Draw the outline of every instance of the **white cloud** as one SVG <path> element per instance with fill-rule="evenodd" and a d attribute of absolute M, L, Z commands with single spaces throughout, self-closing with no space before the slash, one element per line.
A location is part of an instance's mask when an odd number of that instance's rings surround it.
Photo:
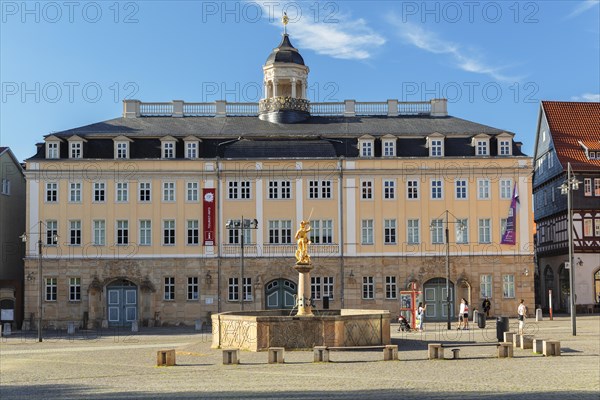
<path fill-rule="evenodd" d="M 364 60 L 372 57 L 375 50 L 386 42 L 385 38 L 370 28 L 364 19 L 353 19 L 347 15 L 343 15 L 337 12 L 322 19 L 330 22 L 317 22 L 313 11 L 308 6 L 301 9 L 301 16 L 297 11 L 301 3 L 295 2 L 293 8 L 289 8 L 294 11 L 294 15 L 290 12 L 290 22 L 287 27 L 295 46 L 301 49 L 310 49 L 319 54 L 341 59 L 347 59 Z M 280 16 L 274 16 L 273 13 L 281 12 L 285 7 L 285 3 L 281 3 L 281 8 L 273 8 L 272 2 L 264 1 L 257 2 L 263 9 L 263 16 L 271 21 L 273 25 L 281 28 Z"/>
<path fill-rule="evenodd" d="M 421 27 L 410 23 L 401 23 L 399 18 L 389 15 L 388 20 L 397 30 L 398 35 L 408 43 L 415 46 L 420 49 L 436 54 L 445 54 L 451 57 L 456 66 L 464 71 L 487 75 L 498 81 L 509 82 L 519 81 L 523 78 L 506 75 L 501 71 L 507 67 L 496 67 L 488 64 L 481 59 L 483 55 L 477 54 L 471 50 L 467 50 L 462 45 L 445 40 L 439 38 L 435 32 L 428 31 Z"/>
<path fill-rule="evenodd" d="M 571 97 L 572 102 L 573 101 L 594 102 L 600 102 L 600 94 L 586 93 L 583 94 L 579 96 L 575 96 Z"/>
<path fill-rule="evenodd" d="M 570 14 L 568 14 L 566 18 L 572 18 L 577 16 L 585 12 L 595 6 L 600 4 L 600 0 L 585 0 L 576 6 Z"/>

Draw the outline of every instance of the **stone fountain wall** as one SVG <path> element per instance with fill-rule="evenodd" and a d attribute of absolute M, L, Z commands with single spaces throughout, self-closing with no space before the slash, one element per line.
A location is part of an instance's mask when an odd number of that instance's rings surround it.
<path fill-rule="evenodd" d="M 386 310 L 356 310 L 347 309 L 337 310 L 317 311 L 314 316 L 299 317 L 290 315 L 288 310 L 236 312 L 229 312 L 212 315 L 212 348 L 238 348 L 251 351 L 265 351 L 270 347 L 284 347 L 289 350 L 296 349 L 311 349 L 315 346 L 362 346 L 390 344 L 390 312 Z"/>

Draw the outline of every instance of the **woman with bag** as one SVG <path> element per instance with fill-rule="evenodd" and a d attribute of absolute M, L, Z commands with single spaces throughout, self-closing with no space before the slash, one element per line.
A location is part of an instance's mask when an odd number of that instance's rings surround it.
<path fill-rule="evenodd" d="M 425 307 L 421 301 L 418 306 L 417 314 L 418 326 L 419 332 L 422 332 L 423 330 L 424 318 L 426 308 L 426 304 Z"/>

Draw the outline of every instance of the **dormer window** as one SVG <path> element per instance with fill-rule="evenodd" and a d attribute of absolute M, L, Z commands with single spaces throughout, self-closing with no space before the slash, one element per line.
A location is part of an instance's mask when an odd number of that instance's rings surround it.
<path fill-rule="evenodd" d="M 76 159 L 82 158 L 82 145 L 83 143 L 79 141 L 75 141 L 77 142 L 69 142 L 69 158 Z"/>
<path fill-rule="evenodd" d="M 486 140 L 477 140 L 476 145 L 476 155 L 481 156 L 485 156 L 489 155 L 488 146 L 488 141 Z"/>
<path fill-rule="evenodd" d="M 383 157 L 395 157 L 396 155 L 396 140 L 395 136 L 387 135 L 382 138 L 382 149 Z"/>
<path fill-rule="evenodd" d="M 497 144 L 498 144 L 497 153 L 500 156 L 512 156 L 512 141 L 513 137 L 508 133 L 504 132 L 496 136 Z"/>
<path fill-rule="evenodd" d="M 185 158 L 190 159 L 197 159 L 199 156 L 199 145 L 200 139 L 194 136 L 189 136 L 183 139 L 183 140 L 185 144 Z"/>
<path fill-rule="evenodd" d="M 444 148 L 444 136 L 438 133 L 434 133 L 426 138 L 426 146 L 429 150 L 429 157 L 442 157 L 445 155 Z"/>
<path fill-rule="evenodd" d="M 132 140 L 125 136 L 122 135 L 117 137 L 113 138 L 114 144 L 114 159 L 128 159 L 130 156 L 130 144 Z"/>
<path fill-rule="evenodd" d="M 590 160 L 595 159 L 596 159 L 597 155 L 597 153 L 595 152 L 589 152 L 589 158 Z"/>
<path fill-rule="evenodd" d="M 59 142 L 55 141 L 56 142 L 47 142 L 46 145 L 46 158 L 49 159 L 58 159 L 59 157 Z"/>
<path fill-rule="evenodd" d="M 168 159 L 176 158 L 175 157 L 175 143 L 173 142 L 163 142 L 162 157 Z"/>
<path fill-rule="evenodd" d="M 374 155 L 374 137 L 373 137 L 369 135 L 365 135 L 358 139 L 359 151 L 360 157 L 373 157 Z"/>
<path fill-rule="evenodd" d="M 500 140 L 499 147 L 499 155 L 504 156 L 510 155 L 510 141 L 506 140 Z"/>
<path fill-rule="evenodd" d="M 486 134 L 478 134 L 471 139 L 471 146 L 475 148 L 475 156 L 490 156 L 490 136 Z M 509 134 L 504 134 L 507 135 Z"/>

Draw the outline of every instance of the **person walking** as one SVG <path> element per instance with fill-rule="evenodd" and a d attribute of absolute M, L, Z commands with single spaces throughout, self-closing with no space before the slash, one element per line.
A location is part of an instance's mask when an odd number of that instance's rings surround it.
<path fill-rule="evenodd" d="M 485 297 L 485 298 L 482 303 L 482 308 L 484 313 L 486 314 L 486 318 L 489 318 L 489 311 L 491 307 L 491 303 L 488 297 Z"/>
<path fill-rule="evenodd" d="M 524 330 L 525 320 L 527 312 L 527 308 L 524 303 L 524 299 L 521 299 L 518 308 L 518 318 L 519 322 L 518 333 L 519 335 L 523 335 Z"/>
<path fill-rule="evenodd" d="M 468 316 L 469 312 L 468 303 L 465 298 L 461 298 L 461 303 L 459 309 L 459 324 L 457 329 L 460 330 L 461 328 L 465 330 L 468 330 Z"/>
<path fill-rule="evenodd" d="M 419 332 L 423 332 L 424 324 L 424 315 L 425 317 L 426 304 L 425 307 L 421 301 L 418 306 L 417 312 L 418 326 Z"/>

